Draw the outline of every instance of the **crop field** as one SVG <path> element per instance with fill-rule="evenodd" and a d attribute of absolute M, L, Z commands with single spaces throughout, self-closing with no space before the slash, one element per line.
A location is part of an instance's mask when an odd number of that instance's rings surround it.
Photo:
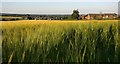
<path fill-rule="evenodd" d="M 0 20 L 5 21 L 11 21 L 18 20 L 22 19 L 22 17 L 18 17 L 6 16 L 0 16 Z"/>
<path fill-rule="evenodd" d="M 19 21 L 8 21 L 0 22 L 2 24 L 2 28 L 0 28 L 0 29 L 2 32 L 2 62 L 8 63 L 11 62 L 20 62 L 18 63 L 27 62 L 70 62 L 79 62 L 82 64 L 81 62 L 91 63 L 92 62 L 119 62 L 120 58 L 120 43 L 118 37 L 118 21 L 116 20 L 85 20 L 73 21 L 65 20 L 67 21 L 49 20 L 21 20 Z"/>

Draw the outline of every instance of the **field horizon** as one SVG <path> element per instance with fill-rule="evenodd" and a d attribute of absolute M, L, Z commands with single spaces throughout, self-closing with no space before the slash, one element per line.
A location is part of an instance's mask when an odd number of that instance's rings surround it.
<path fill-rule="evenodd" d="M 60 1 L 54 0 L 23 0 L 8 0 L 4 1 L 2 0 L 0 4 L 0 35 L 0 64 L 40 64 L 47 64 L 51 63 L 60 64 L 58 63 L 67 64 L 75 64 L 73 63 L 82 64 L 99 64 L 103 63 L 118 64 L 120 63 L 120 1 L 118 0 L 80 0 L 82 1 L 74 0 L 58 0 Z"/>

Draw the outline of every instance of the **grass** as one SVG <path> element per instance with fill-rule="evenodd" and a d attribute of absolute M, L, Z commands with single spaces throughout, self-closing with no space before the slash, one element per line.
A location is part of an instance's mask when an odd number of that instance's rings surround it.
<path fill-rule="evenodd" d="M 10 21 L 21 20 L 22 18 L 23 17 L 18 17 L 6 16 L 0 16 L 0 22 L 1 20 L 4 21 Z"/>
<path fill-rule="evenodd" d="M 2 33 L 2 61 L 7 63 L 10 62 L 20 62 L 18 63 L 27 62 L 84 62 L 88 63 L 95 62 L 119 62 L 120 58 L 120 50 L 119 52 L 120 46 L 118 40 L 118 21 L 116 20 L 104 20 L 100 21 L 96 20 L 84 21 L 56 21 L 58 20 L 54 21 L 46 20 L 47 21 L 41 20 L 28 20 L 30 21 L 24 20 L 20 20 L 22 21 L 12 22 L 2 22 L 2 29 L 1 27 Z"/>
<path fill-rule="evenodd" d="M 0 16 L 0 18 L 21 18 L 23 17 L 18 17 L 6 16 Z"/>

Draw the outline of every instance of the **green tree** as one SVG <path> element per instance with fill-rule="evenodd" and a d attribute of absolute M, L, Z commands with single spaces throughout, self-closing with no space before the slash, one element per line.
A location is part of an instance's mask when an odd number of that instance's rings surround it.
<path fill-rule="evenodd" d="M 73 10 L 72 16 L 71 14 L 72 19 L 77 20 L 79 19 L 79 11 L 77 10 Z"/>

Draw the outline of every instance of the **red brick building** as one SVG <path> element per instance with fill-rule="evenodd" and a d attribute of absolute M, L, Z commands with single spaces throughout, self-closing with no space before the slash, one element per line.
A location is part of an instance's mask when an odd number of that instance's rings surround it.
<path fill-rule="evenodd" d="M 82 15 L 81 14 L 80 19 L 85 19 L 89 20 L 96 19 L 116 19 L 118 17 L 117 14 L 113 13 L 107 13 L 103 14 L 92 14 Z"/>

